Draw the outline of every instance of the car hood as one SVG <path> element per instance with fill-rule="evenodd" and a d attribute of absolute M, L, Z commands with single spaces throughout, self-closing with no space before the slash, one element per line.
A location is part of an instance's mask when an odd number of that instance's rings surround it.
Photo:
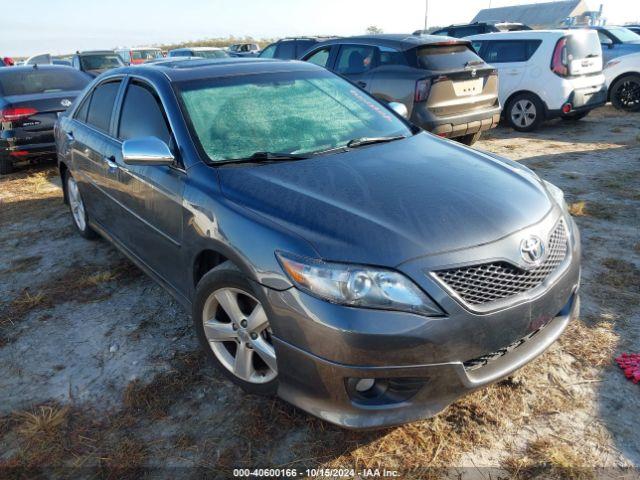
<path fill-rule="evenodd" d="M 493 241 L 541 220 L 553 205 L 537 177 L 527 169 L 509 161 L 501 161 L 488 155 L 422 133 L 407 139 L 307 160 L 257 165 L 226 166 L 218 170 L 223 194 L 230 200 L 262 215 L 298 234 L 312 244 L 322 259 L 328 260 L 394 266 L 415 257 L 469 247 Z"/>

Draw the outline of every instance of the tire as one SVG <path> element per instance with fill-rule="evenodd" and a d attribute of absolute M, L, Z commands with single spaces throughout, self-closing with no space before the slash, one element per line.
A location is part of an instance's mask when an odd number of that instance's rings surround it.
<path fill-rule="evenodd" d="M 521 93 L 509 100 L 505 113 L 505 118 L 511 127 L 518 131 L 525 132 L 530 132 L 536 130 L 544 119 L 544 111 L 543 104 L 537 96 L 527 93 Z"/>
<path fill-rule="evenodd" d="M 479 130 L 478 132 L 454 138 L 457 142 L 461 143 L 468 146 L 471 146 L 477 142 L 481 137 L 481 133 Z"/>
<path fill-rule="evenodd" d="M 87 239 L 93 239 L 97 238 L 97 234 L 89 225 L 87 213 L 75 180 L 69 171 L 66 169 L 64 176 L 66 201 L 69 205 L 73 223 L 76 229 L 80 235 Z"/>
<path fill-rule="evenodd" d="M 271 329 L 261 296 L 243 274 L 228 261 L 203 275 L 197 286 L 192 316 L 198 338 L 207 356 L 223 375 L 248 393 L 270 396 L 276 394 L 278 379 L 276 357 L 271 338 Z"/>
<path fill-rule="evenodd" d="M 14 171 L 14 167 L 12 162 L 10 158 L 6 157 L 0 157 L 0 175 L 6 175 L 11 173 Z"/>
<path fill-rule="evenodd" d="M 610 98 L 614 107 L 621 110 L 631 112 L 636 112 L 640 111 L 640 75 L 635 74 L 631 74 L 618 79 L 610 86 Z"/>
<path fill-rule="evenodd" d="M 590 112 L 589 110 L 585 111 L 574 114 L 564 115 L 560 118 L 564 121 L 578 121 L 586 117 Z"/>

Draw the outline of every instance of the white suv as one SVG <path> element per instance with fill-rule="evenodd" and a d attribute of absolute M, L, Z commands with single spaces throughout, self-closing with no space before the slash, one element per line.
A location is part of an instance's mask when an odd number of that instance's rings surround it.
<path fill-rule="evenodd" d="M 499 71 L 499 100 L 504 107 L 503 116 L 513 128 L 520 131 L 531 131 L 537 128 L 543 120 L 558 117 L 569 120 L 578 120 L 587 115 L 589 111 L 606 103 L 607 91 L 603 74 L 602 51 L 596 31 L 582 30 L 565 31 L 559 30 L 533 30 L 484 34 L 467 37 L 479 54 L 486 62 L 494 66 Z"/>

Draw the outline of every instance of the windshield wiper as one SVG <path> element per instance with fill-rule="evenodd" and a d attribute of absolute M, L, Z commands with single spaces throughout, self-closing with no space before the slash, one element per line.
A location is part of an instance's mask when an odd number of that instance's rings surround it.
<path fill-rule="evenodd" d="M 305 154 L 298 154 L 283 152 L 278 152 L 258 151 L 247 157 L 243 158 L 233 159 L 217 162 L 219 164 L 255 163 L 259 163 L 283 161 L 301 160 L 309 158 L 309 155 Z"/>
<path fill-rule="evenodd" d="M 401 135 L 396 136 L 378 137 L 363 137 L 350 140 L 346 145 L 349 148 L 356 148 L 367 145 L 381 143 L 385 143 L 403 139 L 407 137 Z"/>

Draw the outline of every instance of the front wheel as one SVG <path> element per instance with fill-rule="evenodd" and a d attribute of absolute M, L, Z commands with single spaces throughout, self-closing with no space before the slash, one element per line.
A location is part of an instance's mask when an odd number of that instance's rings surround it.
<path fill-rule="evenodd" d="M 458 142 L 468 146 L 471 146 L 477 142 L 481 137 L 481 133 L 479 130 L 478 132 L 454 138 L 454 140 L 458 141 Z"/>
<path fill-rule="evenodd" d="M 516 96 L 509 101 L 505 113 L 506 118 L 511 127 L 518 131 L 525 132 L 529 132 L 538 128 L 544 118 L 544 111 L 542 103 L 535 95 L 524 93 Z"/>
<path fill-rule="evenodd" d="M 67 199 L 75 226 L 80 235 L 88 239 L 93 239 L 98 236 L 88 223 L 88 219 L 84 203 L 76 181 L 70 172 L 66 170 L 65 175 L 66 193 Z"/>
<path fill-rule="evenodd" d="M 610 88 L 610 98 L 614 107 L 621 110 L 632 112 L 640 111 L 640 75 L 633 74 L 625 76 L 617 80 Z"/>
<path fill-rule="evenodd" d="M 228 261 L 208 273 L 198 282 L 195 301 L 193 305 L 193 319 L 195 328 L 202 346 L 207 355 L 222 374 L 249 393 L 267 395 L 276 394 L 278 369 L 272 337 L 272 331 L 266 311 L 259 297 L 246 277 Z"/>

